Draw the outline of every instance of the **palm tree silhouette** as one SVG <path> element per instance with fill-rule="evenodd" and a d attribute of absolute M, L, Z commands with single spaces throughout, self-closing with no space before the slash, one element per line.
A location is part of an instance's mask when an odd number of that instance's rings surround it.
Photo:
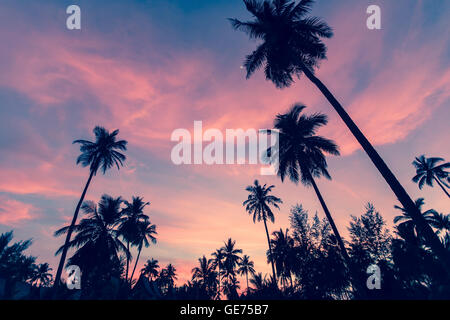
<path fill-rule="evenodd" d="M 158 276 L 158 271 L 159 267 L 158 260 L 156 260 L 152 258 L 151 260 L 147 260 L 147 262 L 141 270 L 141 273 L 146 276 L 151 278 L 149 279 L 151 280 L 156 279 Z"/>
<path fill-rule="evenodd" d="M 318 178 L 322 176 L 331 179 L 327 169 L 327 164 L 324 152 L 333 155 L 339 155 L 338 146 L 331 140 L 316 135 L 317 129 L 327 124 L 328 120 L 326 115 L 318 113 L 308 116 L 300 113 L 307 107 L 296 103 L 287 114 L 278 114 L 275 120 L 275 128 L 279 130 L 279 152 L 278 157 L 279 161 L 278 174 L 283 182 L 286 175 L 288 175 L 291 181 L 297 184 L 300 180 L 303 185 L 313 187 L 340 247 L 343 256 L 349 268 L 351 264 L 347 251 L 329 210 L 325 202 L 315 181 L 314 177 Z"/>
<path fill-rule="evenodd" d="M 272 248 L 273 252 L 273 257 L 268 257 L 275 262 L 278 275 L 281 279 L 282 284 L 285 288 L 287 279 L 289 279 L 292 288 L 293 284 L 291 272 L 292 270 L 292 265 L 294 262 L 294 239 L 289 236 L 289 228 L 284 233 L 282 229 L 275 231 L 271 234 L 275 237 L 271 241 Z M 270 252 L 267 253 L 270 255 Z"/>
<path fill-rule="evenodd" d="M 440 162 L 446 161 L 443 158 L 435 157 L 426 158 L 424 154 L 419 157 L 416 157 L 412 164 L 413 164 L 416 169 L 416 175 L 412 179 L 413 182 L 418 183 L 419 189 L 422 189 L 425 183 L 429 186 L 433 187 L 433 180 L 437 183 L 448 197 L 450 197 L 450 195 L 444 187 L 443 183 L 447 188 L 448 186 L 444 180 L 448 178 L 449 174 L 446 169 L 450 168 L 450 161 L 439 165 L 436 165 Z"/>
<path fill-rule="evenodd" d="M 193 275 L 192 278 L 193 281 L 199 281 L 202 287 L 207 291 L 208 295 L 214 295 L 216 279 L 216 275 L 213 259 L 208 259 L 204 256 L 198 259 L 199 266 L 194 267 L 192 270 Z"/>
<path fill-rule="evenodd" d="M 417 236 L 423 236 L 423 235 L 419 227 L 415 225 L 413 220 L 409 211 L 399 206 L 395 205 L 394 208 L 399 210 L 403 213 L 401 215 L 394 217 L 393 223 L 397 224 L 401 229 L 404 228 L 410 230 L 415 230 Z M 424 218 L 428 223 L 433 224 L 435 215 L 438 213 L 433 209 L 426 210 L 425 212 L 422 212 L 422 208 L 425 203 L 424 198 L 420 198 L 415 201 L 415 205 L 421 213 Z"/>
<path fill-rule="evenodd" d="M 404 208 L 408 209 L 415 223 L 420 226 L 429 245 L 450 271 L 450 256 L 443 246 L 439 239 L 414 205 L 413 201 L 395 176 L 371 144 L 338 101 L 328 89 L 314 74 L 314 69 L 318 67 L 320 61 L 326 58 L 327 49 L 321 38 L 330 38 L 334 35 L 332 29 L 321 18 L 308 16 L 315 0 L 302 0 L 298 2 L 286 0 L 261 1 L 253 0 L 243 0 L 247 10 L 255 17 L 253 21 L 243 22 L 237 19 L 229 19 L 234 29 L 244 31 L 252 39 L 263 40 L 254 51 L 246 57 L 244 65 L 246 69 L 248 79 L 257 69 L 264 68 L 266 79 L 271 81 L 279 88 L 289 87 L 294 81 L 293 75 L 299 78 L 303 73 L 319 89 L 336 111 L 357 140 L 388 184 Z"/>
<path fill-rule="evenodd" d="M 255 272 L 254 266 L 254 262 L 249 259 L 251 258 L 247 255 L 244 255 L 239 265 L 238 273 L 246 277 L 247 289 L 247 295 L 249 292 L 249 285 L 248 274 L 254 275 L 256 271 Z"/>
<path fill-rule="evenodd" d="M 238 255 L 242 253 L 242 249 L 239 249 L 235 248 L 236 242 L 229 238 L 224 244 L 224 246 L 220 249 L 223 251 L 224 261 L 223 268 L 224 266 L 224 276 L 229 280 L 231 279 L 229 278 L 234 278 L 236 274 L 236 267 L 239 263 L 241 259 L 242 258 Z"/>
<path fill-rule="evenodd" d="M 82 271 L 87 273 L 102 266 L 109 270 L 111 269 L 111 264 L 114 263 L 120 264 L 118 253 L 123 252 L 127 255 L 129 255 L 127 248 L 119 239 L 120 235 L 116 228 L 120 218 L 121 213 L 120 206 L 122 202 L 121 197 L 113 198 L 108 195 L 103 195 L 98 205 L 90 201 L 85 201 L 80 209 L 88 216 L 73 227 L 73 231 L 77 233 L 74 238 L 68 243 L 66 248 L 77 248 L 75 254 L 69 259 L 69 263 L 79 266 Z M 54 236 L 60 236 L 69 232 L 71 226 L 66 226 L 56 231 Z M 64 251 L 66 244 L 57 249 L 56 255 Z"/>
<path fill-rule="evenodd" d="M 441 213 L 434 211 L 430 223 L 433 227 L 437 229 L 439 234 L 446 230 L 447 234 L 450 230 L 450 214 L 445 215 Z"/>
<path fill-rule="evenodd" d="M 273 224 L 275 220 L 274 215 L 270 206 L 272 206 L 279 209 L 278 203 L 283 203 L 281 199 L 275 196 L 269 194 L 275 186 L 272 185 L 268 187 L 265 183 L 263 186 L 260 185 L 258 180 L 255 180 L 253 186 L 249 186 L 245 189 L 250 193 L 248 199 L 243 202 L 243 206 L 245 206 L 246 210 L 249 214 L 253 214 L 253 222 L 260 221 L 262 220 L 264 223 L 270 255 L 271 257 L 273 256 L 271 247 L 269 234 L 266 220 L 270 220 Z M 274 261 L 271 259 L 271 263 L 273 275 L 276 284 L 276 274 L 274 265 Z"/>
<path fill-rule="evenodd" d="M 172 264 L 168 264 L 164 270 L 164 276 L 166 280 L 169 289 L 174 287 L 174 281 L 178 279 L 176 273 L 176 269 Z"/>
<path fill-rule="evenodd" d="M 216 249 L 216 251 L 211 254 L 213 258 L 212 261 L 215 268 L 218 268 L 218 273 L 217 271 L 218 279 L 218 286 L 217 299 L 220 300 L 221 284 L 221 274 L 222 272 L 221 267 L 224 256 L 223 250 L 221 247 L 220 249 Z"/>
<path fill-rule="evenodd" d="M 127 244 L 128 251 L 130 247 L 130 242 L 136 241 L 136 237 L 138 234 L 138 225 L 140 221 L 144 221 L 150 218 L 142 212 L 147 205 L 150 205 L 150 202 L 144 202 L 142 197 L 133 197 L 132 202 L 124 201 L 126 206 L 122 212 L 123 216 L 122 216 L 119 229 Z M 126 259 L 126 281 L 128 280 L 129 266 L 130 259 Z"/>
<path fill-rule="evenodd" d="M 51 273 L 49 272 L 53 269 L 51 268 L 50 268 L 48 263 L 44 263 L 42 264 L 36 265 L 31 279 L 31 283 L 34 284 L 46 287 L 47 286 L 51 283 L 53 277 Z"/>
<path fill-rule="evenodd" d="M 123 140 L 117 141 L 117 136 L 120 130 L 116 130 L 111 133 L 104 128 L 99 126 L 94 128 L 93 132 L 95 136 L 95 142 L 84 140 L 75 140 L 73 144 L 81 144 L 80 149 L 81 153 L 77 159 L 77 164 L 81 164 L 83 167 L 90 166 L 90 174 L 84 189 L 75 210 L 72 221 L 67 231 L 67 234 L 60 261 L 58 267 L 54 282 L 55 296 L 56 296 L 62 273 L 72 233 L 77 220 L 78 214 L 89 186 L 92 179 L 97 173 L 99 169 L 105 174 L 108 169 L 115 165 L 120 169 L 127 157 L 118 151 L 126 151 L 127 141 Z"/>
<path fill-rule="evenodd" d="M 132 273 L 130 277 L 130 281 L 132 281 L 134 273 L 138 263 L 139 259 L 143 246 L 149 247 L 150 243 L 156 244 L 157 239 L 153 236 L 157 234 L 156 229 L 156 225 L 152 224 L 149 220 L 145 220 L 141 221 L 138 221 L 137 226 L 137 231 L 136 236 L 131 244 L 138 247 L 138 253 Z"/>

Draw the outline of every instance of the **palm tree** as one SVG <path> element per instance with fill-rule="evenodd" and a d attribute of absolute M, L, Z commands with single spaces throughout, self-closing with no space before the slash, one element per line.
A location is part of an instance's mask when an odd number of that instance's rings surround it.
<path fill-rule="evenodd" d="M 73 231 L 77 233 L 67 245 L 63 245 L 57 250 L 56 255 L 64 251 L 65 247 L 70 248 L 77 248 L 76 252 L 69 260 L 70 264 L 78 265 L 82 271 L 88 274 L 94 270 L 98 270 L 102 268 L 108 272 L 114 272 L 111 268 L 112 265 L 120 266 L 120 261 L 118 255 L 119 252 L 123 252 L 129 256 L 129 252 L 124 244 L 119 240 L 120 234 L 116 228 L 120 218 L 121 213 L 120 206 L 122 202 L 121 197 L 113 198 L 107 195 L 103 195 L 98 205 L 90 201 L 85 202 L 80 209 L 88 216 L 73 227 Z M 60 236 L 67 233 L 70 229 L 69 225 L 56 231 L 54 236 Z"/>
<path fill-rule="evenodd" d="M 130 281 L 132 281 L 134 273 L 138 263 L 139 259 L 143 246 L 149 247 L 150 242 L 156 245 L 157 239 L 153 236 L 157 234 L 156 229 L 156 225 L 152 224 L 149 220 L 138 221 L 137 228 L 137 232 L 136 237 L 132 244 L 133 245 L 138 247 L 138 253 L 132 273 L 130 277 Z"/>
<path fill-rule="evenodd" d="M 116 165 L 119 170 L 126 158 L 126 156 L 118 151 L 126 151 L 127 141 L 123 140 L 117 141 L 117 136 L 120 130 L 116 130 L 111 133 L 104 128 L 99 126 L 96 126 L 93 131 L 95 138 L 95 142 L 84 140 L 76 140 L 72 143 L 81 145 L 80 149 L 81 153 L 77 159 L 77 164 L 80 164 L 84 167 L 90 166 L 90 174 L 84 189 L 75 210 L 73 218 L 69 228 L 68 228 L 65 242 L 55 278 L 54 284 L 55 294 L 60 283 L 62 272 L 70 242 L 72 233 L 76 223 L 78 214 L 83 202 L 92 178 L 96 175 L 99 169 L 105 174 L 108 169 L 115 165 Z"/>
<path fill-rule="evenodd" d="M 445 215 L 441 213 L 439 213 L 435 211 L 431 219 L 430 224 L 431 225 L 438 230 L 438 233 L 441 233 L 445 229 L 448 233 L 450 230 L 450 214 Z"/>
<path fill-rule="evenodd" d="M 393 222 L 402 228 L 411 230 L 415 230 L 417 236 L 423 236 L 422 232 L 414 222 L 408 210 L 399 206 L 395 205 L 394 208 L 400 210 L 403 214 L 395 217 L 394 218 Z M 420 198 L 415 201 L 415 205 L 424 218 L 428 223 L 433 224 L 434 222 L 434 218 L 437 213 L 434 209 L 429 209 L 422 213 L 422 208 L 425 203 L 424 198 Z"/>
<path fill-rule="evenodd" d="M 144 202 L 142 197 L 133 197 L 132 202 L 124 201 L 126 207 L 122 210 L 123 216 L 121 219 L 119 230 L 127 243 L 127 248 L 129 251 L 130 242 L 136 241 L 136 236 L 138 232 L 137 228 L 140 221 L 144 221 L 150 218 L 142 212 L 147 205 L 150 205 L 150 202 Z M 126 264 L 126 281 L 128 278 L 129 264 L 130 260 L 127 257 Z"/>
<path fill-rule="evenodd" d="M 327 169 L 327 163 L 324 153 L 335 155 L 339 155 L 338 147 L 333 141 L 320 136 L 316 135 L 316 131 L 322 126 L 327 124 L 328 120 L 326 115 L 318 113 L 308 116 L 300 113 L 307 107 L 296 103 L 287 114 L 278 114 L 275 120 L 275 127 L 279 132 L 280 141 L 278 155 L 279 161 L 278 170 L 278 174 L 283 182 L 287 174 L 296 185 L 300 180 L 303 185 L 313 187 L 338 242 L 343 256 L 349 266 L 351 265 L 347 251 L 329 210 L 325 202 L 315 181 L 314 177 L 318 178 L 322 176 L 331 179 Z"/>
<path fill-rule="evenodd" d="M 420 226 L 429 245 L 448 267 L 450 263 L 449 255 L 438 238 L 417 209 L 409 195 L 371 144 L 338 101 L 328 89 L 314 74 L 314 69 L 318 67 L 320 61 L 326 59 L 327 49 L 321 38 L 330 38 L 334 35 L 332 29 L 321 18 L 308 16 L 308 15 L 315 0 L 302 0 L 298 2 L 287 0 L 260 1 L 254 0 L 243 0 L 246 7 L 253 17 L 254 21 L 242 22 L 237 19 L 229 19 L 234 29 L 243 31 L 248 34 L 251 39 L 263 40 L 254 51 L 246 57 L 245 64 L 248 79 L 257 69 L 264 68 L 266 79 L 271 81 L 279 88 L 289 87 L 294 81 L 293 75 L 299 77 L 303 74 L 312 82 L 313 82 L 330 103 L 360 144 L 395 194 L 400 202 L 411 214 L 415 223 Z"/>
<path fill-rule="evenodd" d="M 272 185 L 268 187 L 265 183 L 262 187 L 256 179 L 253 186 L 249 186 L 245 189 L 250 193 L 247 200 L 243 202 L 243 206 L 245 206 L 246 210 L 249 214 L 253 214 L 253 222 L 260 221 L 262 220 L 264 223 L 267 239 L 269 250 L 271 254 L 271 258 L 273 256 L 271 247 L 269 234 L 267 226 L 267 220 L 269 220 L 273 223 L 275 219 L 274 215 L 270 206 L 272 206 L 279 209 L 278 203 L 283 203 L 281 199 L 275 196 L 269 194 L 275 186 Z M 273 275 L 276 283 L 276 274 L 273 260 L 271 260 L 271 263 Z"/>
<path fill-rule="evenodd" d="M 214 264 L 212 259 L 208 259 L 204 256 L 198 259 L 199 263 L 199 266 L 193 268 L 192 271 L 193 274 L 192 279 L 194 281 L 198 281 L 208 294 L 209 295 L 214 295 L 216 279 L 216 274 Z"/>
<path fill-rule="evenodd" d="M 168 264 L 164 270 L 165 277 L 168 285 L 168 288 L 173 288 L 174 286 L 174 281 L 178 279 L 176 273 L 176 269 L 172 264 Z"/>
<path fill-rule="evenodd" d="M 35 271 L 34 269 L 33 275 L 31 279 L 31 283 L 42 286 L 46 287 L 47 286 L 51 283 L 53 277 L 51 273 L 49 272 L 53 269 L 51 268 L 50 268 L 48 263 L 43 263 L 45 264 L 40 264 L 35 266 Z"/>
<path fill-rule="evenodd" d="M 429 186 L 433 187 L 433 180 L 437 183 L 448 197 L 450 197 L 450 195 L 444 187 L 443 184 L 448 187 L 445 181 L 448 178 L 449 174 L 446 169 L 450 168 L 450 162 L 445 163 L 438 165 L 436 165 L 440 162 L 446 161 L 443 158 L 435 157 L 426 158 L 423 154 L 419 157 L 416 157 L 412 164 L 413 164 L 416 169 L 416 175 L 412 179 L 413 182 L 418 183 L 419 189 L 421 189 L 425 183 Z"/>
<path fill-rule="evenodd" d="M 271 234 L 275 237 L 271 241 L 272 248 L 273 252 L 273 257 L 268 257 L 274 261 L 275 261 L 277 271 L 280 278 L 281 276 L 282 285 L 286 288 L 286 282 L 288 278 L 290 280 L 291 288 L 293 284 L 291 272 L 293 266 L 294 260 L 294 239 L 289 236 L 289 231 L 287 228 L 285 232 L 281 229 L 279 231 L 275 231 Z M 270 255 L 270 252 L 267 253 Z"/>
<path fill-rule="evenodd" d="M 156 260 L 152 258 L 151 260 L 147 260 L 147 262 L 144 266 L 141 271 L 142 274 L 147 276 L 150 277 L 150 280 L 156 279 L 158 275 L 158 271 L 159 267 L 158 260 Z"/>
<path fill-rule="evenodd" d="M 224 273 L 225 277 L 229 279 L 235 277 L 236 273 L 235 270 L 241 259 L 242 258 L 238 255 L 242 253 L 242 249 L 239 249 L 235 248 L 236 242 L 230 238 L 223 244 L 225 245 L 221 248 L 223 252 L 224 258 Z"/>
<path fill-rule="evenodd" d="M 218 268 L 218 273 L 217 271 L 218 279 L 218 286 L 217 299 L 221 300 L 220 299 L 220 297 L 221 287 L 220 289 L 221 283 L 221 265 L 224 258 L 224 255 L 223 250 L 221 247 L 220 249 L 216 249 L 216 251 L 211 254 L 213 258 L 212 260 L 215 268 Z"/>
<path fill-rule="evenodd" d="M 247 295 L 249 292 L 249 285 L 248 274 L 254 275 L 255 274 L 254 263 L 255 262 L 251 261 L 249 256 L 248 255 L 244 255 L 239 265 L 239 267 L 238 271 L 240 275 L 244 275 L 246 276 L 247 290 Z"/>

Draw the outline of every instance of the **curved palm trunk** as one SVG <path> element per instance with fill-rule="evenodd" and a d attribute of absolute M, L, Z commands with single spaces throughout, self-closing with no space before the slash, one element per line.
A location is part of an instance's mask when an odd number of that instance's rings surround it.
<path fill-rule="evenodd" d="M 423 217 L 418 209 L 410 197 L 386 164 L 371 144 L 337 100 L 322 82 L 306 67 L 302 69 L 307 78 L 314 83 L 331 104 L 352 133 L 367 154 L 390 187 L 402 205 L 410 214 L 416 225 L 421 229 L 428 244 L 443 263 L 446 270 L 450 270 L 450 260 L 449 255 L 437 236 Z"/>
<path fill-rule="evenodd" d="M 271 264 L 272 268 L 273 276 L 275 284 L 277 284 L 277 279 L 274 265 L 273 258 L 273 254 L 270 242 L 270 239 L 268 230 L 267 226 L 266 219 L 263 219 L 268 243 L 271 260 Z"/>
<path fill-rule="evenodd" d="M 444 187 L 436 177 L 433 177 L 434 179 L 444 192 L 450 199 L 450 195 Z"/>
<path fill-rule="evenodd" d="M 68 250 L 68 244 L 70 240 L 73 229 L 76 223 L 80 208 L 83 202 L 89 186 L 92 179 L 94 175 L 94 171 L 92 169 L 84 189 L 75 210 L 73 218 L 70 226 L 68 230 L 63 250 L 58 267 L 53 287 L 55 296 L 57 295 L 57 291 L 60 284 L 61 276 Z"/>
<path fill-rule="evenodd" d="M 135 270 L 137 266 L 139 259 L 142 248 L 142 245 L 139 249 L 138 254 L 136 258 L 135 266 L 134 267 L 132 273 L 130 277 L 130 284 L 131 284 Z"/>

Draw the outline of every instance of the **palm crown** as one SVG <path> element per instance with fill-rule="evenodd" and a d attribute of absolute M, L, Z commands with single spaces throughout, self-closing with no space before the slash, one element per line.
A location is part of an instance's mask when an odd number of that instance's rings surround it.
<path fill-rule="evenodd" d="M 243 205 L 246 206 L 246 210 L 249 214 L 253 214 L 253 221 L 269 220 L 274 223 L 274 215 L 270 206 L 271 205 L 278 209 L 279 209 L 278 203 L 283 203 L 281 199 L 275 196 L 269 194 L 275 186 L 260 185 L 258 180 L 255 180 L 254 185 L 246 187 L 246 189 L 250 194 L 248 195 L 248 199 L 243 202 Z"/>
<path fill-rule="evenodd" d="M 247 71 L 247 79 L 259 68 L 264 67 L 266 78 L 280 88 L 289 86 L 293 81 L 293 75 L 300 76 L 305 67 L 312 71 L 318 65 L 319 61 L 326 58 L 326 47 L 320 38 L 329 38 L 333 36 L 332 29 L 320 18 L 308 16 L 314 1 L 310 0 L 302 0 L 296 5 L 295 1 L 283 0 L 266 1 L 244 0 L 246 8 L 253 15 L 254 20 L 245 22 L 235 19 L 229 19 L 234 29 L 243 31 L 248 34 L 251 39 L 263 40 L 254 51 L 246 57 L 244 65 Z"/>
<path fill-rule="evenodd" d="M 116 150 L 127 151 L 127 141 L 123 140 L 116 141 L 119 130 L 116 130 L 111 133 L 103 127 L 96 126 L 93 131 L 96 138 L 95 143 L 87 140 L 75 140 L 73 144 L 81 144 L 80 149 L 81 153 L 77 159 L 77 164 L 81 163 L 83 167 L 90 166 L 90 170 L 96 174 L 99 168 L 104 173 L 115 164 L 119 170 L 121 165 L 122 167 L 125 160 L 126 160 L 126 156 L 118 151 Z"/>
<path fill-rule="evenodd" d="M 331 140 L 316 135 L 317 129 L 327 124 L 328 120 L 326 115 L 319 113 L 308 116 L 300 113 L 307 107 L 296 103 L 289 112 L 285 114 L 278 114 L 275 120 L 275 128 L 279 130 L 280 143 L 279 146 L 279 163 L 278 174 L 283 182 L 287 174 L 291 180 L 296 183 L 300 180 L 305 185 L 310 185 L 312 177 L 318 177 L 323 176 L 330 178 L 327 168 L 327 164 L 324 152 L 333 155 L 340 155 L 339 150 L 337 145 Z"/>
<path fill-rule="evenodd" d="M 422 189 L 425 183 L 429 186 L 433 187 L 433 182 L 436 181 L 439 186 L 443 189 L 445 193 L 449 196 L 448 192 L 445 189 L 442 185 L 444 185 L 448 188 L 447 182 L 449 178 L 449 172 L 445 171 L 450 167 L 450 162 L 448 162 L 438 165 L 438 163 L 446 161 L 443 158 L 435 157 L 426 158 L 423 154 L 419 157 L 416 157 L 412 164 L 416 169 L 416 175 L 412 179 L 413 182 L 418 183 L 419 188 Z"/>

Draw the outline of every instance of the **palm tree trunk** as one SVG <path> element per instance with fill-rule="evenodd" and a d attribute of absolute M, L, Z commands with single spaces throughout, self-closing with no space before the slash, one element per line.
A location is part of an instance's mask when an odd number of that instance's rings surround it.
<path fill-rule="evenodd" d="M 450 195 L 440 182 L 439 179 L 438 179 L 435 177 L 433 177 L 434 179 L 444 192 L 450 199 Z"/>
<path fill-rule="evenodd" d="M 306 67 L 302 68 L 307 78 L 314 83 L 331 104 L 360 144 L 390 187 L 402 205 L 410 214 L 415 223 L 422 231 L 427 243 L 442 262 L 446 270 L 450 270 L 450 261 L 449 254 L 422 215 L 410 197 L 386 164 L 365 136 L 337 100 L 322 82 Z"/>
<path fill-rule="evenodd" d="M 267 237 L 268 244 L 269 248 L 271 264 L 272 268 L 273 276 L 275 284 L 277 284 L 277 279 L 274 264 L 273 258 L 273 254 L 272 249 L 270 243 L 270 239 L 268 230 L 266 220 L 265 218 L 263 219 L 266 233 Z"/>
<path fill-rule="evenodd" d="M 219 260 L 218 269 L 219 270 L 218 277 L 218 281 L 219 279 L 218 286 L 218 298 L 220 301 L 221 287 L 221 276 L 220 274 L 221 270 L 220 266 L 220 262 Z"/>
<path fill-rule="evenodd" d="M 126 282 L 128 281 L 129 265 L 129 260 L 128 253 L 126 259 L 127 259 L 126 268 Z M 127 250 L 129 254 L 129 240 L 127 240 Z"/>
<path fill-rule="evenodd" d="M 337 240 L 343 256 L 349 268 L 351 266 L 351 262 L 344 244 L 342 239 L 338 231 L 333 219 L 319 190 L 315 182 L 314 177 L 310 176 L 311 183 L 314 189 L 322 207 L 329 222 L 333 231 L 334 235 L 335 235 Z"/>
<path fill-rule="evenodd" d="M 54 292 L 54 296 L 56 297 L 61 278 L 62 272 L 67 254 L 68 250 L 68 244 L 70 241 L 71 235 L 73 231 L 74 226 L 75 226 L 80 208 L 84 200 L 87 191 L 95 172 L 94 170 L 91 170 L 90 174 L 84 189 L 75 210 L 73 218 L 68 230 L 63 250 L 58 267 L 53 287 Z"/>
<path fill-rule="evenodd" d="M 246 274 L 247 289 L 247 296 L 249 294 L 249 290 L 248 275 L 248 271 Z"/>
<path fill-rule="evenodd" d="M 135 270 L 137 266 L 140 255 L 142 248 L 142 246 L 139 247 L 138 256 L 137 254 L 135 265 L 132 272 L 130 279 L 130 284 L 131 284 Z"/>

